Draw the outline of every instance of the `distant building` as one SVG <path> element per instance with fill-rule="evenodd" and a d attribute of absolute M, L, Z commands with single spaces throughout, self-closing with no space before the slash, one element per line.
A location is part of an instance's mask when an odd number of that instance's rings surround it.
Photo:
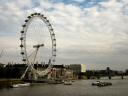
<path fill-rule="evenodd" d="M 65 74 L 65 69 L 63 65 L 53 65 L 51 70 L 49 74 L 48 73 L 48 78 L 55 78 L 53 79 L 58 78 L 63 78 Z M 47 64 L 34 64 L 34 68 L 40 71 L 44 71 L 49 65 Z"/>
<path fill-rule="evenodd" d="M 86 65 L 85 64 L 81 64 L 81 72 L 86 72 Z"/>
<path fill-rule="evenodd" d="M 84 74 L 86 71 L 86 65 L 84 64 L 71 64 L 69 65 L 53 65 L 51 70 L 48 74 L 48 77 L 51 78 L 57 78 L 64 79 L 68 78 L 69 79 L 74 79 L 72 78 L 76 79 L 81 78 L 83 72 Z M 7 74 L 5 75 L 9 78 L 20 78 L 25 71 L 28 66 L 29 65 L 23 64 L 9 64 L 3 69 L 8 72 L 6 72 Z M 34 68 L 38 70 L 39 71 L 43 71 L 50 65 L 46 64 L 34 64 Z M 5 64 L 0 64 L 1 67 L 5 66 L 3 65 Z M 27 79 L 29 75 L 27 73 L 26 77 Z"/>
<path fill-rule="evenodd" d="M 86 72 L 86 65 L 84 64 L 71 64 L 69 65 L 68 65 L 70 69 L 72 69 L 74 73 L 77 73 Z"/>
<path fill-rule="evenodd" d="M 74 79 L 81 79 L 82 77 L 82 73 L 85 73 L 86 71 L 86 65 L 84 64 L 71 64 L 69 65 L 65 65 L 65 68 L 68 69 L 68 68 L 73 71 L 73 75 Z"/>

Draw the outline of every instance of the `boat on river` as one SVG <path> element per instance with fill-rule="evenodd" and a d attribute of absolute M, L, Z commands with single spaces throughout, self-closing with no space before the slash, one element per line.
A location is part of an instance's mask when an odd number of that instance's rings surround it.
<path fill-rule="evenodd" d="M 64 83 L 64 85 L 72 85 L 72 81 L 70 80 L 65 80 Z"/>
<path fill-rule="evenodd" d="M 97 86 L 100 82 L 101 81 L 96 81 L 92 83 L 93 86 Z"/>
<path fill-rule="evenodd" d="M 111 86 L 113 84 L 111 82 L 107 82 L 95 81 L 97 82 L 93 82 L 92 85 L 95 86 L 101 87 L 106 86 Z"/>
<path fill-rule="evenodd" d="M 30 83 L 23 83 L 21 84 L 13 84 L 9 87 L 14 88 L 25 87 L 30 86 Z"/>

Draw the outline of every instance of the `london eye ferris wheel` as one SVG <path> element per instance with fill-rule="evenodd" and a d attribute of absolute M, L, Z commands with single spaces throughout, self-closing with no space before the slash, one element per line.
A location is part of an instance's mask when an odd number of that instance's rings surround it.
<path fill-rule="evenodd" d="M 20 36 L 21 44 L 20 46 L 21 48 L 22 61 L 26 64 L 32 65 L 31 67 L 35 68 L 33 66 L 33 65 L 38 62 L 39 63 L 46 63 L 50 65 L 51 65 L 55 63 L 56 51 L 56 41 L 55 34 L 53 28 L 51 24 L 47 18 L 47 17 L 40 13 L 32 13 L 31 15 L 26 18 L 28 19 L 26 19 L 24 24 L 21 26 L 23 27 L 21 31 L 21 38 Z"/>

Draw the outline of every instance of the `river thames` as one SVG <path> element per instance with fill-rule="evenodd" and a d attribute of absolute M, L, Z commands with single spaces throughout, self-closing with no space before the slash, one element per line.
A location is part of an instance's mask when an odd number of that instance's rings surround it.
<path fill-rule="evenodd" d="M 102 87 L 92 86 L 91 83 L 97 80 L 78 80 L 72 83 L 74 84 L 70 85 L 56 84 L 34 84 L 33 86 L 18 88 L 0 89 L 0 96 L 128 96 L 128 79 L 123 79 L 125 80 L 101 80 L 99 81 L 104 81 L 111 82 L 112 84 L 112 86 L 108 86 Z"/>

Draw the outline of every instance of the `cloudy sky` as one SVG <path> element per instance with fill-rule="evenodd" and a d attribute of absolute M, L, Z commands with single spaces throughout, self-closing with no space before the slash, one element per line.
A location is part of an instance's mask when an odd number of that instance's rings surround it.
<path fill-rule="evenodd" d="M 40 12 L 44 14 L 48 17 L 50 21 L 53 26 L 56 36 L 57 44 L 57 64 L 74 64 L 78 63 L 87 64 L 88 69 L 103 69 L 109 66 L 113 69 L 118 69 L 120 70 L 128 68 L 128 0 L 0 0 L 0 50 L 4 50 L 4 55 L 0 58 L 0 62 L 6 63 L 9 62 L 21 62 L 20 47 L 19 48 L 20 42 L 20 32 L 22 28 L 22 25 L 27 16 L 33 12 Z"/>

